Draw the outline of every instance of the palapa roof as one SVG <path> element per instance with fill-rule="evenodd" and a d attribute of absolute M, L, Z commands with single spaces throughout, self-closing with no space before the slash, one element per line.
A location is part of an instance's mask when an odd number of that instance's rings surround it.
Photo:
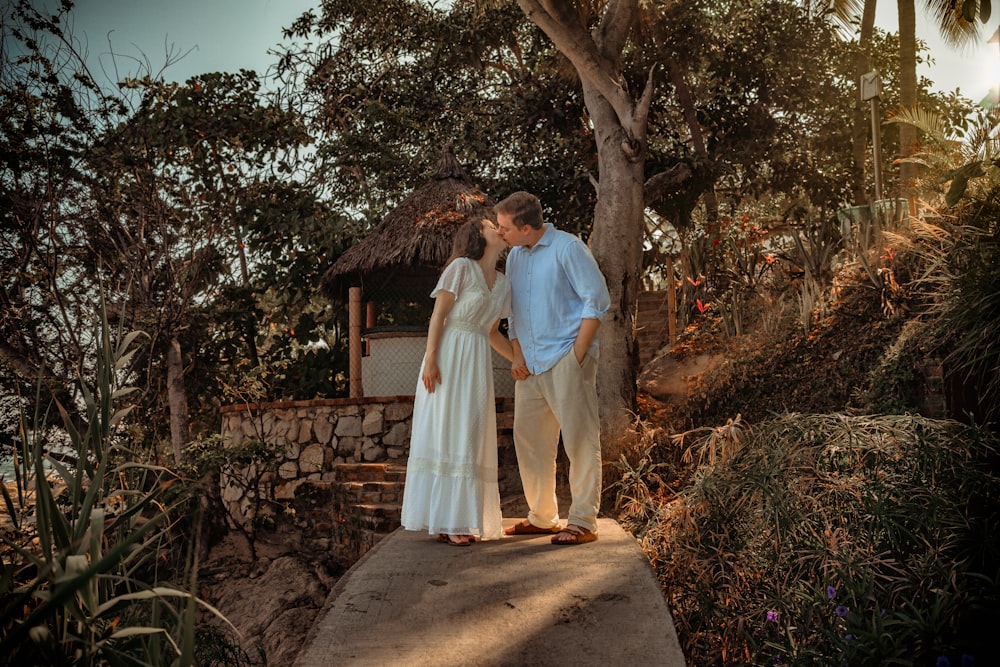
<path fill-rule="evenodd" d="M 323 293 L 332 300 L 343 299 L 349 286 L 362 286 L 368 298 L 379 298 L 377 294 L 412 295 L 427 296 L 435 283 L 442 267 L 450 255 L 454 233 L 466 221 L 492 217 L 493 200 L 473 185 L 449 146 L 444 151 L 430 180 L 408 196 L 363 238 L 341 255 L 323 275 L 321 286 Z"/>

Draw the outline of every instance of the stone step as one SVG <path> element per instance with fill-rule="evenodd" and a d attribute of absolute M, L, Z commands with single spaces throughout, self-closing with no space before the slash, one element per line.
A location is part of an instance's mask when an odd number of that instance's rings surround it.
<path fill-rule="evenodd" d="M 379 463 L 342 463 L 334 465 L 335 479 L 339 482 L 402 482 L 405 478 L 406 468 L 405 464 Z"/>
<path fill-rule="evenodd" d="M 359 503 L 343 508 L 343 523 L 353 528 L 376 532 L 389 533 L 398 528 L 401 522 L 401 505 L 397 503 Z"/>
<path fill-rule="evenodd" d="M 336 499 L 346 505 L 351 505 L 365 503 L 402 503 L 403 481 L 344 481 L 337 484 L 335 494 Z"/>

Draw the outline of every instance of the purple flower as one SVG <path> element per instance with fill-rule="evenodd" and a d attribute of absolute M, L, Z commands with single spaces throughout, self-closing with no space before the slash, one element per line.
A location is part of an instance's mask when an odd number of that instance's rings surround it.
<path fill-rule="evenodd" d="M 975 661 L 974 656 L 967 654 L 963 654 L 961 657 L 961 667 L 975 667 Z"/>
<path fill-rule="evenodd" d="M 766 616 L 766 620 L 769 622 L 776 623 L 778 620 L 778 612 L 771 610 L 772 611 L 767 611 Z"/>
<path fill-rule="evenodd" d="M 773 656 L 772 663 L 774 665 L 783 665 L 783 659 L 781 654 L 777 654 Z"/>
<path fill-rule="evenodd" d="M 937 657 L 936 663 L 936 667 L 950 667 L 951 663 L 948 657 L 943 655 Z"/>
<path fill-rule="evenodd" d="M 849 607 L 841 605 L 836 607 L 835 614 L 840 617 L 846 617 L 849 612 Z"/>
<path fill-rule="evenodd" d="M 848 640 L 853 640 L 855 637 L 855 635 L 851 633 L 849 633 L 845 635 L 845 639 Z"/>
<path fill-rule="evenodd" d="M 832 586 L 828 586 L 826 590 L 828 599 L 833 599 L 836 595 L 836 589 Z"/>

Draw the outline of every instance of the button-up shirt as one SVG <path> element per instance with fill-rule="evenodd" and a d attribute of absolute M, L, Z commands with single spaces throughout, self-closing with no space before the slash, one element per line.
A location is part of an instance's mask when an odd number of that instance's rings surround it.
<path fill-rule="evenodd" d="M 576 236 L 556 229 L 546 222 L 543 235 L 532 247 L 518 246 L 511 249 L 506 264 L 506 275 L 512 287 L 512 314 L 508 322 L 510 339 L 517 339 L 529 370 L 536 375 L 549 370 L 572 349 L 583 319 L 602 319 L 611 305 L 604 277 L 587 246 Z M 598 342 L 596 336 L 587 352 L 596 359 L 598 355 Z"/>

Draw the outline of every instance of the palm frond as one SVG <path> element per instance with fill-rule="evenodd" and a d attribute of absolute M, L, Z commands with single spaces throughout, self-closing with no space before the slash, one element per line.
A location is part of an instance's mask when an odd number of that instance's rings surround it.
<path fill-rule="evenodd" d="M 974 45 L 980 41 L 979 25 L 981 21 L 975 20 L 984 16 L 988 18 L 988 14 L 982 14 L 982 4 L 977 1 L 973 20 L 969 21 L 964 14 L 964 8 L 965 2 L 952 0 L 925 0 L 925 6 L 928 12 L 932 15 L 941 35 L 947 43 L 955 47 L 960 48 Z M 991 0 L 983 0 L 988 8 Z"/>

